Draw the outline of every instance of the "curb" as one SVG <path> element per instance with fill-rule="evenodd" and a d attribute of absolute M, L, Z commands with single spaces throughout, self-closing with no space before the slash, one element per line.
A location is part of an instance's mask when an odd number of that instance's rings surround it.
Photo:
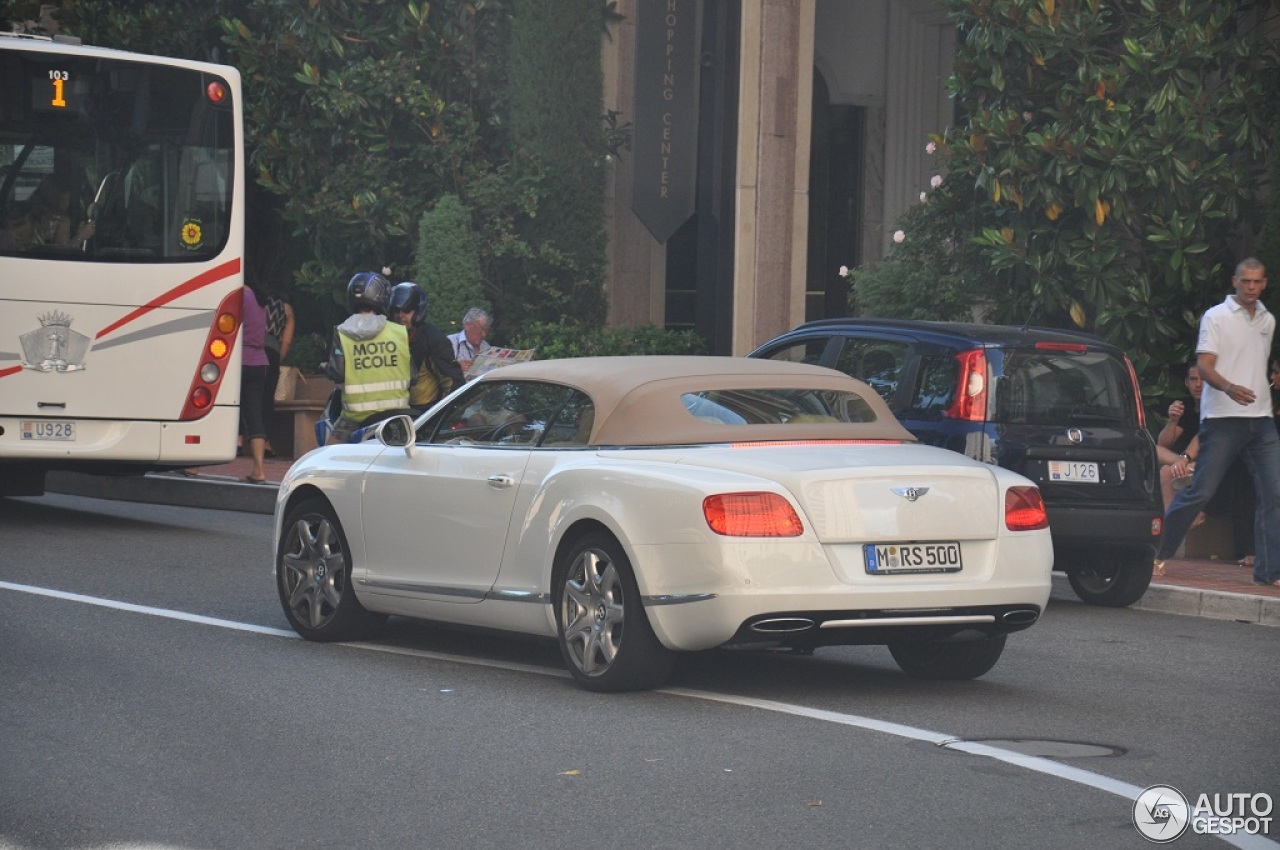
<path fill-rule="evenodd" d="M 1193 616 L 1271 626 L 1280 626 L 1280 600 L 1252 595 L 1152 583 L 1139 601 L 1130 606 L 1131 609 Z M 1054 589 L 1076 598 L 1064 573 L 1055 573 L 1053 577 Z"/>
<path fill-rule="evenodd" d="M 71 472 L 53 471 L 46 475 L 46 491 L 94 498 L 221 510 L 273 514 L 279 487 L 277 483 L 251 484 L 226 476 L 201 475 L 198 479 L 152 472 L 141 476 L 103 476 Z"/>

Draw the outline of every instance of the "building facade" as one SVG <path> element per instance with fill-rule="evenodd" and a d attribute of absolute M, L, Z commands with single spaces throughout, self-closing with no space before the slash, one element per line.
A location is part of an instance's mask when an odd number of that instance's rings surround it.
<path fill-rule="evenodd" d="M 632 146 L 613 162 L 609 199 L 609 322 L 697 329 L 713 353 L 738 355 L 803 321 L 848 313 L 848 284 L 838 271 L 878 259 L 887 251 L 894 220 L 919 199 L 938 167 L 924 149 L 930 133 L 942 131 L 953 121 L 953 106 L 943 87 L 954 57 L 955 30 L 935 0 L 618 0 L 619 18 L 604 41 L 605 106 L 632 128 Z"/>

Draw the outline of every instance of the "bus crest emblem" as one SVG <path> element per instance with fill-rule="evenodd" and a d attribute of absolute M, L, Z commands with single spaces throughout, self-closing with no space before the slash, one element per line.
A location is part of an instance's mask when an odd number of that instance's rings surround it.
<path fill-rule="evenodd" d="M 20 339 L 25 359 L 24 368 L 45 372 L 66 372 L 83 370 L 91 341 L 87 336 L 71 330 L 72 317 L 58 310 L 39 317 L 41 328 L 22 334 Z"/>

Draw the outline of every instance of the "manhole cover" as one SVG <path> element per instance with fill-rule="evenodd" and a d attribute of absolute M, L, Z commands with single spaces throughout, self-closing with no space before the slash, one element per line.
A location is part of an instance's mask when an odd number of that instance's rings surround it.
<path fill-rule="evenodd" d="M 975 739 L 952 741 L 943 744 L 944 747 L 953 747 L 958 744 L 969 743 L 979 743 L 1025 755 L 1052 758 L 1064 758 L 1109 757 L 1123 755 L 1127 752 L 1124 748 L 1117 746 L 1084 742 L 1038 739 Z"/>

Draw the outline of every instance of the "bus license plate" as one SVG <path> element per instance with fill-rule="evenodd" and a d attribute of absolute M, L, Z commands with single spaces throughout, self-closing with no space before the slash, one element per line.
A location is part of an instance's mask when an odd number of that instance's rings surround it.
<path fill-rule="evenodd" d="M 1056 482 L 1074 482 L 1099 483 L 1099 465 L 1095 462 L 1059 461 L 1048 461 L 1049 480 Z"/>
<path fill-rule="evenodd" d="M 863 546 L 866 572 L 870 574 L 944 572 L 961 571 L 961 547 L 957 541 L 946 542 L 895 544 L 867 544 Z"/>
<path fill-rule="evenodd" d="M 43 420 L 29 421 L 23 420 L 21 424 L 21 440 L 50 441 L 75 441 L 75 422 L 62 420 Z"/>

